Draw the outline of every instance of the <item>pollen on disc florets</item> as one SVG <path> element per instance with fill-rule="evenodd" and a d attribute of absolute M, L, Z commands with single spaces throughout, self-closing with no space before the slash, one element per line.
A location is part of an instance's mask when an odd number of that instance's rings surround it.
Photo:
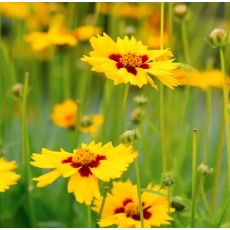
<path fill-rule="evenodd" d="M 76 150 L 75 155 L 74 157 L 73 155 L 73 162 L 79 163 L 79 164 L 83 165 L 87 165 L 91 163 L 96 160 L 96 155 L 88 150 L 89 149 L 78 149 L 80 150 Z"/>
<path fill-rule="evenodd" d="M 138 206 L 132 203 L 128 203 L 125 207 L 125 212 L 128 216 L 132 216 L 139 213 L 139 211 Z"/>
<path fill-rule="evenodd" d="M 123 56 L 119 58 L 119 62 L 125 67 L 129 67 L 127 66 L 134 67 L 140 67 L 142 64 L 142 57 L 138 55 L 132 53 L 128 53 L 128 54 L 121 55 Z"/>

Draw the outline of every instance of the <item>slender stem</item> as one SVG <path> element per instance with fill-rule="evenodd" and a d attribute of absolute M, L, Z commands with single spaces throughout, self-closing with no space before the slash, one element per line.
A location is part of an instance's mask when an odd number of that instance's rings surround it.
<path fill-rule="evenodd" d="M 160 103 L 160 133 L 161 149 L 163 161 L 163 171 L 166 172 L 168 167 L 168 158 L 166 150 L 165 137 L 165 133 L 164 108 L 164 87 L 162 83 L 160 83 L 160 93 L 159 97 Z M 160 47 L 162 51 L 164 48 L 163 37 L 164 39 L 164 2 L 161 2 L 161 16 L 160 35 Z"/>
<path fill-rule="evenodd" d="M 126 109 L 128 96 L 129 90 L 129 84 L 126 84 L 124 94 L 122 105 L 122 109 L 121 113 L 122 117 L 121 119 L 123 119 L 123 123 L 121 128 L 121 132 L 124 131 L 125 127 L 126 115 Z"/>
<path fill-rule="evenodd" d="M 228 174 L 228 188 L 230 191 L 230 136 L 229 121 L 228 106 L 229 88 L 226 81 L 226 76 L 225 63 L 224 52 L 223 47 L 219 47 L 219 52 L 221 65 L 221 69 L 224 75 L 224 83 L 223 90 L 224 110 L 225 131 L 226 138 L 227 152 L 227 156 Z"/>
<path fill-rule="evenodd" d="M 168 5 L 168 24 L 169 26 L 168 35 L 170 39 L 169 38 L 169 43 L 170 47 L 172 45 L 173 37 L 173 2 L 169 2 Z"/>
<path fill-rule="evenodd" d="M 88 205 L 87 208 L 87 227 L 89 228 L 93 227 L 91 226 L 92 220 L 91 209 L 91 205 Z"/>
<path fill-rule="evenodd" d="M 183 45 L 184 51 L 184 57 L 186 64 L 191 64 L 190 55 L 189 43 L 188 38 L 186 23 L 183 19 L 181 22 L 181 37 Z M 190 94 L 190 87 L 188 86 L 186 86 L 185 91 L 184 102 L 184 106 L 182 112 L 182 124 L 185 125 L 185 121 L 186 113 L 188 105 Z"/>
<path fill-rule="evenodd" d="M 104 187 L 105 189 L 102 201 L 101 206 L 99 212 L 99 217 L 101 220 L 102 216 L 104 207 L 107 194 L 108 188 L 109 190 L 109 185 L 107 181 L 105 184 L 104 182 Z"/>
<path fill-rule="evenodd" d="M 144 228 L 144 220 L 143 209 L 141 197 L 141 192 L 140 177 L 139 167 L 138 158 L 136 158 L 135 161 L 135 169 L 136 175 L 137 187 L 138 199 L 140 214 L 141 228 Z"/>
<path fill-rule="evenodd" d="M 206 119 L 205 123 L 206 122 L 205 126 L 206 130 L 205 139 L 206 137 L 206 145 L 204 161 L 205 163 L 208 162 L 209 156 L 210 146 L 209 148 L 210 138 L 210 132 L 211 116 L 211 109 L 212 93 L 210 88 L 209 88 L 206 93 Z"/>
<path fill-rule="evenodd" d="M 205 207 L 209 214 L 210 215 L 211 215 L 211 211 L 208 200 L 207 199 L 204 187 L 204 175 L 201 175 L 200 182 L 200 189 L 201 197 L 204 203 Z"/>
<path fill-rule="evenodd" d="M 31 196 L 31 188 L 32 184 L 31 183 L 30 164 L 29 165 L 30 160 L 29 141 L 28 131 L 27 122 L 27 100 L 29 84 L 29 77 L 30 79 L 29 73 L 26 73 L 25 76 L 24 88 L 22 98 L 22 147 L 22 159 L 24 172 L 23 175 L 23 179 L 25 184 L 26 190 L 26 195 L 28 207 L 29 220 L 31 228 L 32 227 L 34 227 L 34 215 L 33 202 Z"/>
<path fill-rule="evenodd" d="M 192 141 L 193 139 L 192 150 L 192 197 L 191 214 L 191 227 L 192 229 L 195 225 L 195 219 L 196 201 L 197 183 L 197 149 L 197 130 L 195 129 L 193 129 L 193 136 Z"/>
<path fill-rule="evenodd" d="M 215 166 L 214 175 L 213 190 L 211 202 L 212 211 L 214 212 L 217 199 L 218 187 L 220 175 L 221 169 L 221 163 L 223 151 L 222 151 L 224 143 L 224 138 L 225 128 L 224 117 L 222 116 L 223 117 L 222 120 L 220 131 L 219 137 L 220 135 L 219 141 L 217 153 L 217 157 Z"/>

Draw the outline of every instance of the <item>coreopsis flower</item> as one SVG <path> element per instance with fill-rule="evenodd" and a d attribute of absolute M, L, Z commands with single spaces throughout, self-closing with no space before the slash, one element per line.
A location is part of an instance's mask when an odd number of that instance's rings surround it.
<path fill-rule="evenodd" d="M 25 38 L 26 41 L 31 44 L 32 49 L 36 51 L 39 51 L 52 46 L 62 46 L 66 45 L 73 46 L 77 44 L 77 40 L 73 33 L 66 28 L 64 24 L 64 19 L 62 15 L 61 15 L 54 17 L 50 24 L 49 28 L 47 32 L 32 32 L 28 34 Z"/>
<path fill-rule="evenodd" d="M 110 142 L 104 145 L 100 143 L 91 142 L 90 144 L 82 144 L 80 148 L 75 150 L 71 153 L 62 150 L 58 152 L 46 149 L 42 149 L 42 154 L 33 153 L 32 158 L 34 161 L 31 164 L 36 167 L 48 169 L 52 169 L 51 171 L 41 176 L 33 179 L 38 182 L 37 185 L 39 188 L 50 184 L 60 177 L 69 177 L 68 186 L 68 193 L 74 193 L 75 197 L 78 202 L 90 205 L 94 197 L 100 197 L 99 180 L 108 181 L 115 178 L 119 178 L 132 162 L 137 155 L 131 148 L 121 144 L 115 147 Z"/>
<path fill-rule="evenodd" d="M 75 128 L 77 117 L 78 106 L 77 102 L 71 99 L 68 99 L 63 102 L 54 106 L 51 116 L 51 120 L 55 123 L 54 124 L 62 128 L 67 128 L 71 129 Z M 98 114 L 92 114 L 90 115 L 85 115 L 81 118 L 80 125 L 79 127 L 81 132 L 86 133 L 93 135 L 97 134 L 97 132 L 99 128 L 103 123 L 103 116 L 102 116 Z"/>
<path fill-rule="evenodd" d="M 5 192 L 5 190 L 9 189 L 9 187 L 16 184 L 20 177 L 21 176 L 17 174 L 12 170 L 15 170 L 17 166 L 15 161 L 6 161 L 2 156 L 0 159 L 0 192 Z"/>
<path fill-rule="evenodd" d="M 52 113 L 51 116 L 52 121 L 58 126 L 64 128 L 74 128 L 76 123 L 77 111 L 77 104 L 74 100 L 68 99 L 62 103 L 55 105 Z"/>
<path fill-rule="evenodd" d="M 89 56 L 84 56 L 82 60 L 92 65 L 92 70 L 98 72 L 105 73 L 106 77 L 114 81 L 115 85 L 123 83 L 128 83 L 141 87 L 145 84 L 149 83 L 155 88 L 157 88 L 153 80 L 149 75 L 150 74 L 160 80 L 164 84 L 170 88 L 174 87 L 178 84 L 177 79 L 172 76 L 171 71 L 177 68 L 177 64 L 172 61 L 169 56 L 171 54 L 168 49 L 164 50 L 148 50 L 147 47 L 142 44 L 142 42 L 138 41 L 133 37 L 130 39 L 126 36 L 122 39 L 117 37 L 117 42 L 115 42 L 105 33 L 101 36 L 99 35 L 96 37 L 91 38 L 91 44 L 94 50 L 89 53 Z"/>
<path fill-rule="evenodd" d="M 1 2 L 0 5 L 0 11 L 3 15 L 7 17 L 21 19 L 25 19 L 29 14 L 29 10 L 28 3 L 22 2 Z"/>
<path fill-rule="evenodd" d="M 103 116 L 99 115 L 95 115 L 97 114 L 93 115 L 87 115 L 83 116 L 81 120 L 80 131 L 86 133 L 90 133 L 88 134 L 95 135 L 97 133 L 98 129 L 103 123 Z"/>
<path fill-rule="evenodd" d="M 101 227 L 105 227 L 113 225 L 116 225 L 120 228 L 126 228 L 133 227 L 139 228 L 141 227 L 139 206 L 138 205 L 138 201 L 137 186 L 132 184 L 129 180 L 125 182 L 114 182 L 111 192 L 107 195 L 99 224 Z M 172 219 L 169 215 L 168 206 L 167 189 L 161 189 L 160 186 L 152 186 L 150 183 L 147 188 L 147 189 L 157 193 L 148 192 L 143 192 L 141 197 L 143 210 L 144 222 L 144 227 L 158 227 L 161 225 L 169 224 Z M 102 198 L 95 200 L 93 210 L 99 212 L 101 206 Z M 170 212 L 174 211 L 170 208 Z M 160 196 L 158 193 L 161 193 Z"/>
<path fill-rule="evenodd" d="M 82 41 L 86 41 L 88 40 L 93 36 L 101 33 L 102 31 L 100 27 L 91 26 L 89 25 L 84 25 L 86 26 L 81 26 L 76 28 L 73 32 L 74 35 L 76 36 L 77 40 Z"/>
<path fill-rule="evenodd" d="M 180 83 L 180 85 L 186 85 L 188 86 L 200 88 L 200 89 L 205 90 L 211 87 L 216 88 L 222 88 L 226 80 L 229 84 L 230 80 L 229 78 L 225 78 L 222 72 L 218 70 L 198 71 L 188 71 L 181 69 L 177 69 L 179 70 L 174 71 L 174 75 L 178 80 Z"/>

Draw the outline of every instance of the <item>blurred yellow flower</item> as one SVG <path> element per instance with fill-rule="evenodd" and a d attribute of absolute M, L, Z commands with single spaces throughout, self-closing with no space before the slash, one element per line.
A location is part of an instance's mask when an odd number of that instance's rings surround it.
<path fill-rule="evenodd" d="M 94 197 L 100 197 L 99 180 L 108 181 L 115 178 L 119 178 L 122 174 L 133 161 L 138 154 L 131 149 L 133 148 L 121 144 L 115 147 L 110 142 L 104 145 L 104 146 L 100 143 L 91 142 L 90 144 L 82 144 L 80 149 L 75 149 L 72 154 L 63 150 L 63 149 L 59 152 L 51 151 L 47 149 L 43 149 L 41 154 L 33 153 L 32 158 L 34 161 L 30 163 L 36 167 L 48 169 L 52 169 L 53 170 L 39 177 L 32 179 L 38 182 L 36 186 L 41 187 L 46 186 L 54 182 L 59 177 L 69 177 L 68 186 L 68 193 L 74 193 L 75 197 L 78 202 L 90 205 Z"/>
<path fill-rule="evenodd" d="M 1 2 L 0 5 L 0 11 L 4 16 L 12 18 L 25 19 L 29 14 L 29 12 L 28 3 L 22 2 Z"/>
<path fill-rule="evenodd" d="M 77 109 L 77 104 L 74 100 L 68 99 L 62 103 L 55 105 L 52 113 L 51 116 L 52 121 L 58 126 L 64 128 L 74 128 L 76 123 Z"/>
<path fill-rule="evenodd" d="M 107 195 L 104 206 L 101 219 L 99 221 L 99 225 L 102 227 L 107 227 L 115 224 L 119 228 L 141 228 L 139 205 L 138 207 L 138 201 L 137 186 L 132 184 L 129 180 L 125 182 L 113 182 L 113 187 L 110 194 Z M 141 197 L 143 209 L 144 221 L 144 226 L 148 228 L 153 227 L 158 227 L 163 224 L 169 224 L 172 219 L 169 215 L 168 211 L 168 207 L 167 190 L 161 188 L 157 185 L 153 187 L 150 183 L 147 188 L 151 192 L 143 192 Z M 102 201 L 101 197 L 100 199 L 95 200 L 93 210 L 99 213 Z M 170 208 L 170 212 L 174 211 Z M 161 193 L 160 195 L 156 193 Z"/>
<path fill-rule="evenodd" d="M 73 33 L 79 41 L 85 41 L 89 40 L 92 36 L 99 34 L 103 31 L 102 30 L 100 27 L 96 27 L 88 25 L 84 25 L 86 26 L 81 26 L 76 28 L 73 32 Z"/>
<path fill-rule="evenodd" d="M 83 116 L 81 120 L 80 131 L 86 133 L 90 133 L 88 134 L 95 135 L 97 133 L 98 129 L 103 123 L 103 116 L 99 115 L 86 115 L 84 116 Z"/>
<path fill-rule="evenodd" d="M 219 70 L 196 71 L 188 71 L 181 69 L 177 69 L 179 70 L 175 70 L 173 74 L 177 78 L 181 85 L 186 85 L 188 86 L 200 88 L 200 89 L 205 90 L 211 87 L 216 88 L 222 88 L 224 84 L 224 78 L 225 80 L 223 73 Z M 230 79 L 228 78 L 227 77 L 227 82 L 230 83 Z"/>
<path fill-rule="evenodd" d="M 39 51 L 52 46 L 62 46 L 66 45 L 73 46 L 77 44 L 77 40 L 73 33 L 68 30 L 65 26 L 64 23 L 64 19 L 62 15 L 57 15 L 59 16 L 54 17 L 50 24 L 49 28 L 47 32 L 32 32 L 28 34 L 25 38 L 26 41 L 31 44 L 32 49 L 36 51 Z"/>
<path fill-rule="evenodd" d="M 93 66 L 91 70 L 98 72 L 105 73 L 106 77 L 114 81 L 115 85 L 123 83 L 128 83 L 141 87 L 145 84 L 150 83 L 154 88 L 158 88 L 157 87 L 152 79 L 148 74 L 155 76 L 157 78 L 164 84 L 170 88 L 173 88 L 178 85 L 177 79 L 172 76 L 172 70 L 177 69 L 177 63 L 174 63 L 172 58 L 171 60 L 168 55 L 170 53 L 168 49 L 164 50 L 148 50 L 146 46 L 143 45 L 142 42 L 138 41 L 133 37 L 130 40 L 126 35 L 124 39 L 117 38 L 117 42 L 114 42 L 108 35 L 104 33 L 103 36 L 99 36 L 91 38 L 91 44 L 94 50 L 89 53 L 90 56 L 84 56 L 81 60 L 87 62 Z"/>
<path fill-rule="evenodd" d="M 5 192 L 5 190 L 9 189 L 9 187 L 16 184 L 20 177 L 20 175 L 16 174 L 16 173 L 12 171 L 17 168 L 16 163 L 15 161 L 9 161 L 9 162 L 3 159 L 5 158 L 1 157 L 0 160 L 0 192 Z"/>

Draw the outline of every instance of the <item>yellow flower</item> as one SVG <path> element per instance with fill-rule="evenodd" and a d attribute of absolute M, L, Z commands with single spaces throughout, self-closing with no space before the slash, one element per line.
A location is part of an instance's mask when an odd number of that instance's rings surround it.
<path fill-rule="evenodd" d="M 17 168 L 16 163 L 17 162 L 13 161 L 8 162 L 3 159 L 5 158 L 0 158 L 0 192 L 5 192 L 5 190 L 10 189 L 8 188 L 12 185 L 15 185 L 20 177 L 21 176 L 12 171 Z"/>
<path fill-rule="evenodd" d="M 141 228 L 140 215 L 138 201 L 137 186 L 132 184 L 129 180 L 125 182 L 114 182 L 113 187 L 111 193 L 107 195 L 104 206 L 101 219 L 99 220 L 99 224 L 101 227 L 105 227 L 113 225 L 116 225 L 120 228 Z M 163 224 L 169 224 L 172 219 L 169 215 L 168 208 L 167 189 L 161 189 L 160 186 L 152 186 L 150 183 L 146 189 L 153 191 L 157 193 L 150 192 L 143 192 L 141 197 L 143 209 L 144 221 L 144 226 L 148 228 L 153 227 L 158 227 Z M 94 211 L 99 212 L 101 206 L 102 198 L 95 200 L 95 205 L 93 208 Z M 170 208 L 170 212 L 174 211 Z"/>
<path fill-rule="evenodd" d="M 177 78 L 181 85 L 185 85 L 199 88 L 203 90 L 205 90 L 211 87 L 218 88 L 222 88 L 224 84 L 224 76 L 222 72 L 218 70 L 198 71 L 186 71 L 182 69 L 177 69 L 179 70 L 174 71 L 174 76 Z M 230 81 L 230 80 L 228 77 L 227 80 L 228 84 Z"/>
<path fill-rule="evenodd" d="M 1 2 L 0 5 L 0 12 L 5 16 L 13 18 L 24 19 L 28 16 L 29 12 L 28 3 L 20 2 Z"/>
<path fill-rule="evenodd" d="M 64 19 L 62 15 L 59 15 L 54 18 L 51 22 L 48 32 L 32 32 L 28 34 L 25 38 L 26 41 L 31 44 L 33 50 L 38 51 L 39 51 L 52 46 L 61 46 L 66 45 L 73 46 L 77 44 L 77 41 L 75 37 L 72 32 L 69 31 L 64 25 Z"/>
<path fill-rule="evenodd" d="M 116 43 L 104 32 L 103 36 L 99 36 L 91 38 L 91 44 L 94 50 L 88 54 L 91 56 L 84 56 L 82 60 L 92 65 L 92 70 L 98 72 L 105 73 L 106 77 L 113 80 L 115 84 L 128 83 L 141 87 L 145 84 L 150 83 L 154 88 L 158 88 L 157 87 L 150 76 L 148 74 L 155 76 L 157 78 L 164 84 L 170 88 L 174 88 L 178 83 L 176 79 L 172 76 L 171 71 L 177 68 L 177 64 L 173 63 L 173 59 L 168 58 L 169 51 L 168 49 L 160 51 L 161 50 L 148 50 L 147 47 L 142 44 L 142 42 L 138 41 L 133 37 L 130 39 L 126 36 L 124 39 L 118 38 Z"/>
<path fill-rule="evenodd" d="M 55 181 L 59 176 L 69 177 L 68 186 L 68 193 L 74 193 L 75 197 L 78 202 L 90 205 L 94 197 L 100 197 L 99 180 L 108 181 L 111 179 L 120 177 L 137 155 L 137 153 L 133 151 L 131 147 L 128 147 L 122 144 L 114 147 L 111 142 L 108 143 L 103 146 L 101 143 L 95 144 L 95 142 L 91 142 L 90 144 L 82 144 L 80 149 L 75 149 L 72 154 L 63 150 L 63 149 L 59 152 L 51 151 L 47 149 L 43 149 L 41 154 L 34 153 L 32 156 L 33 161 L 31 164 L 36 167 L 49 169 L 53 170 L 33 180 L 38 181 L 37 187 L 41 187 L 46 186 Z"/>
<path fill-rule="evenodd" d="M 62 103 L 55 105 L 55 106 L 51 115 L 51 118 L 54 123 L 58 126 L 64 128 L 74 128 L 76 123 L 77 109 L 77 103 L 73 100 L 69 99 L 67 100 L 66 100 Z"/>
<path fill-rule="evenodd" d="M 75 29 L 73 32 L 76 37 L 79 41 L 85 41 L 89 40 L 92 36 L 99 34 L 102 32 L 101 28 L 88 25 L 84 25 L 86 26 L 81 26 Z"/>
<path fill-rule="evenodd" d="M 88 134 L 95 135 L 97 133 L 99 126 L 101 126 L 103 123 L 103 116 L 99 115 L 87 115 L 82 117 L 80 131 L 86 133 L 90 133 Z"/>

